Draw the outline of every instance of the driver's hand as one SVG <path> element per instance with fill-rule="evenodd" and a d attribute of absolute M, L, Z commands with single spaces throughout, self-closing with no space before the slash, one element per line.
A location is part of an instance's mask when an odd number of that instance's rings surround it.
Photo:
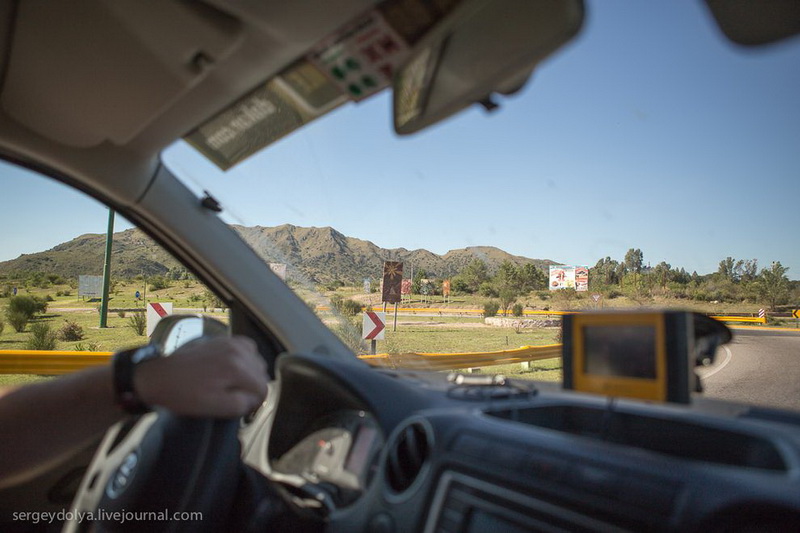
<path fill-rule="evenodd" d="M 149 405 L 165 407 L 176 414 L 185 416 L 231 418 L 247 414 L 262 403 L 267 393 L 267 365 L 258 354 L 255 342 L 244 336 L 213 338 L 203 342 L 189 343 L 179 348 L 171 356 L 143 362 L 136 370 L 134 377 L 134 386 L 141 400 Z"/>

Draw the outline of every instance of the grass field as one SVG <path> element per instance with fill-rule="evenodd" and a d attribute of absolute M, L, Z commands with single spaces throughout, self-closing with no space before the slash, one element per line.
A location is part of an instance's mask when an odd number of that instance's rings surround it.
<path fill-rule="evenodd" d="M 397 331 L 392 330 L 393 319 L 390 306 L 387 313 L 387 328 L 384 340 L 377 343 L 377 352 L 399 353 L 420 352 L 446 353 L 495 351 L 557 342 L 558 328 L 516 329 L 486 326 L 481 316 L 398 316 Z M 50 295 L 49 312 L 36 320 L 48 324 L 57 332 L 68 320 L 76 322 L 83 330 L 84 338 L 79 341 L 58 341 L 56 350 L 70 350 L 113 351 L 145 343 L 148 338 L 138 335 L 130 325 L 131 309 L 141 308 L 142 302 L 135 299 L 136 290 L 143 292 L 142 282 L 118 283 L 110 302 L 107 328 L 99 328 L 99 303 L 75 296 L 76 291 L 66 286 L 43 289 L 20 290 L 20 294 L 31 294 L 44 298 Z M 756 312 L 758 306 L 691 302 L 684 300 L 655 299 L 636 301 L 621 297 L 603 301 L 603 308 L 673 307 L 720 314 L 750 312 Z M 172 301 L 175 308 L 185 308 L 202 311 L 205 288 L 197 282 L 177 281 L 172 287 L 147 293 L 149 301 Z M 560 360 L 554 359 L 531 363 L 530 369 L 523 370 L 520 364 L 486 367 L 482 371 L 529 379 L 559 380 L 561 376 Z M 588 295 L 581 295 L 564 303 L 556 296 L 532 294 L 522 301 L 528 309 L 586 309 L 596 307 Z M 473 309 L 481 308 L 486 298 L 476 296 L 455 297 L 445 304 L 438 296 L 428 302 L 415 301 L 403 306 Z M 0 336 L 0 349 L 25 349 L 30 335 L 28 331 L 16 333 L 7 322 Z M 343 288 L 325 295 L 339 294 L 367 303 L 375 300 L 375 308 L 380 309 L 378 294 L 365 295 L 356 288 Z M 0 385 L 18 384 L 38 379 L 34 376 L 0 376 Z M 323 301 L 304 290 L 297 291 L 307 301 L 317 303 Z M 352 329 L 357 339 L 360 332 L 360 317 L 355 317 Z M 207 314 L 227 321 L 226 312 L 219 311 Z M 320 315 L 327 324 L 333 316 L 324 310 Z M 5 307 L 5 301 L 0 298 L 0 311 Z M 363 343 L 361 353 L 369 349 Z"/>

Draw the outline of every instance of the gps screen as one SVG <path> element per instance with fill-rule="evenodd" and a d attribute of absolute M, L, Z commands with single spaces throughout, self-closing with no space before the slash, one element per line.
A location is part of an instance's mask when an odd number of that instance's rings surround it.
<path fill-rule="evenodd" d="M 647 379 L 656 379 L 656 331 L 654 326 L 648 325 L 615 325 L 611 326 L 601 325 L 583 326 L 584 366 L 583 371 L 587 374 L 603 376 L 612 376 Z"/>

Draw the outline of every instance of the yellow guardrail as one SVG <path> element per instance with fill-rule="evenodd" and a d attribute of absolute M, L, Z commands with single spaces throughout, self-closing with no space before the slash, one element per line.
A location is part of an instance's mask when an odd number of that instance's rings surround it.
<path fill-rule="evenodd" d="M 359 357 L 373 366 L 388 368 L 397 368 L 435 370 L 474 368 L 503 364 L 521 363 L 561 356 L 561 344 L 539 346 L 527 346 L 516 349 L 489 352 L 467 353 L 417 353 L 364 355 Z M 0 350 L 0 374 L 61 375 L 71 373 L 84 368 L 108 363 L 114 352 L 43 351 L 27 350 Z"/>
<path fill-rule="evenodd" d="M 482 315 L 485 311 L 481 309 L 440 308 L 408 308 L 400 307 L 396 310 L 401 313 L 429 313 L 452 314 L 473 314 Z M 560 316 L 573 313 L 575 312 L 563 311 L 523 310 L 523 316 L 548 315 Z M 330 306 L 317 306 L 316 309 L 320 311 L 326 311 L 330 310 Z M 382 305 L 371 306 L 373 311 L 382 310 Z M 386 313 L 394 313 L 394 307 L 387 306 Z M 502 311 L 498 311 L 497 316 L 507 316 L 511 316 L 510 311 L 505 315 L 503 315 Z M 365 305 L 362 309 L 366 309 Z"/>
<path fill-rule="evenodd" d="M 755 323 L 766 324 L 766 317 L 751 317 L 735 316 L 713 315 L 709 315 L 710 317 L 722 322 L 736 322 Z"/>
<path fill-rule="evenodd" d="M 18 374 L 57 375 L 68 374 L 87 367 L 105 364 L 109 362 L 113 352 L 65 351 L 18 350 L 0 350 L 0 374 Z"/>
<path fill-rule="evenodd" d="M 443 370 L 475 368 L 495 365 L 521 363 L 560 357 L 562 350 L 562 344 L 553 344 L 540 346 L 526 346 L 514 349 L 489 352 L 469 353 L 418 353 L 363 355 L 359 357 L 373 366 L 391 368 L 415 369 L 420 370 Z"/>

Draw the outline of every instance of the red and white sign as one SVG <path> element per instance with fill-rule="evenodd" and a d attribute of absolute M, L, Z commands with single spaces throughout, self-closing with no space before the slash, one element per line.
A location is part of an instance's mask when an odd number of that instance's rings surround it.
<path fill-rule="evenodd" d="M 366 340 L 383 340 L 385 335 L 385 320 L 386 313 L 382 312 L 376 312 L 368 311 L 363 314 L 362 327 L 362 338 Z"/>
<path fill-rule="evenodd" d="M 162 303 L 152 302 L 147 304 L 146 313 L 146 321 L 147 325 L 146 332 L 148 337 L 152 335 L 156 325 L 163 317 L 173 314 L 173 304 L 170 302 Z"/>

